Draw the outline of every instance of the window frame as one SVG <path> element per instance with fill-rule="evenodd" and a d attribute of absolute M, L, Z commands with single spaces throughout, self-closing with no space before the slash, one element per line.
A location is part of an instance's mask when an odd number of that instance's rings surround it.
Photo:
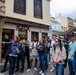
<path fill-rule="evenodd" d="M 17 11 L 15 7 L 17 3 L 16 4 L 16 0 L 14 0 L 14 13 L 16 13 L 26 15 L 26 0 L 24 0 L 24 6 L 23 4 L 24 8 L 24 12 L 18 11 Z M 19 6 L 20 9 L 20 4 L 21 6 L 20 2 L 18 2 Z M 17 0 L 19 1 L 21 0 Z"/>
<path fill-rule="evenodd" d="M 34 18 L 43 19 L 43 0 L 39 0 L 41 1 L 40 4 L 41 8 L 40 6 L 41 10 L 41 16 L 39 17 L 38 18 L 35 14 L 35 0 L 34 1 L 34 11 L 33 9 L 34 14 Z M 36 0 L 36 1 L 37 1 L 38 0 Z"/>

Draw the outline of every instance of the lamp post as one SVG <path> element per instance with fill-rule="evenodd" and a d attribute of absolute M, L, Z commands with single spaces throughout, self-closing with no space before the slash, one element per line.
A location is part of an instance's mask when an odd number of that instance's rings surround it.
<path fill-rule="evenodd" d="M 2 53 L 1 54 L 2 50 L 2 33 L 3 25 L 5 22 L 5 1 L 4 0 L 0 0 L 0 63 L 2 61 L 1 59 L 1 55 Z"/>

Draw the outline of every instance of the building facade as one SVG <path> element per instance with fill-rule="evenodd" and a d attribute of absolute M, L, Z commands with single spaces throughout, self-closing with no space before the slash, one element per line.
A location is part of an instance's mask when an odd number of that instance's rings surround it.
<path fill-rule="evenodd" d="M 50 4 L 48 0 L 5 0 L 6 12 L 6 22 L 3 27 L 3 37 L 5 37 L 6 33 L 9 37 L 10 38 L 15 35 L 21 37 L 19 38 L 23 38 L 27 37 L 30 43 L 33 39 L 33 36 L 37 36 L 38 40 L 43 36 L 41 35 L 46 35 L 51 36 L 48 34 L 48 30 L 50 25 Z"/>
<path fill-rule="evenodd" d="M 68 20 L 66 16 L 64 16 L 60 15 L 56 17 L 56 19 L 60 19 L 61 21 L 61 28 L 64 32 L 68 30 L 69 29 L 68 26 Z"/>
<path fill-rule="evenodd" d="M 51 23 L 52 31 L 52 35 L 57 35 L 57 36 L 62 32 L 64 31 L 61 29 L 61 20 L 59 19 L 57 19 L 53 17 L 51 17 Z"/>
<path fill-rule="evenodd" d="M 29 42 L 33 41 L 33 37 L 36 36 L 38 39 L 39 40 L 43 35 L 48 36 L 46 35 L 50 36 L 51 33 L 49 32 L 48 34 L 48 32 L 50 25 L 50 3 L 49 1 L 51 0 L 2 0 L 0 1 L 5 2 L 6 11 L 5 13 L 6 17 L 5 22 L 3 26 L 2 35 L 2 41 L 6 41 L 8 39 L 6 38 L 11 39 L 14 37 L 12 36 L 17 36 L 22 39 L 27 38 L 28 41 L 29 39 Z M 4 52 L 3 50 L 0 50 L 1 57 L 3 56 Z"/>

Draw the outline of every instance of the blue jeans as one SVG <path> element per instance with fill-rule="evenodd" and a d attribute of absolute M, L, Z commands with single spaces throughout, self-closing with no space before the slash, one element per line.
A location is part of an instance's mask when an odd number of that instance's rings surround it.
<path fill-rule="evenodd" d="M 45 69 L 49 68 L 48 67 L 48 52 L 45 52 Z"/>
<path fill-rule="evenodd" d="M 24 68 L 24 59 L 25 59 L 24 55 L 18 55 L 17 62 L 17 70 L 19 70 L 19 64 L 21 60 L 21 69 L 23 72 Z"/>
<path fill-rule="evenodd" d="M 68 63 L 70 74 L 71 75 L 75 75 L 74 71 L 73 70 L 73 60 L 69 59 L 68 58 Z"/>
<path fill-rule="evenodd" d="M 45 57 L 45 53 L 39 53 L 39 57 L 40 65 L 42 71 L 44 74 L 44 65 Z"/>
<path fill-rule="evenodd" d="M 56 75 L 64 75 L 64 64 L 58 64 L 56 67 Z"/>
<path fill-rule="evenodd" d="M 17 57 L 9 56 L 9 75 L 15 74 L 14 73 L 15 65 L 16 63 Z"/>
<path fill-rule="evenodd" d="M 73 61 L 73 70 L 76 75 L 76 58 L 74 58 Z"/>

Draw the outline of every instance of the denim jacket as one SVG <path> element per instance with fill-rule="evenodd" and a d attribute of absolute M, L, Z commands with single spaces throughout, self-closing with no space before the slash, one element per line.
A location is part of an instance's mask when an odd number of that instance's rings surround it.
<path fill-rule="evenodd" d="M 14 42 L 13 40 L 9 42 L 5 42 L 5 44 L 11 45 L 9 56 L 12 56 L 17 57 L 18 56 L 17 52 L 19 44 L 18 42 Z"/>

